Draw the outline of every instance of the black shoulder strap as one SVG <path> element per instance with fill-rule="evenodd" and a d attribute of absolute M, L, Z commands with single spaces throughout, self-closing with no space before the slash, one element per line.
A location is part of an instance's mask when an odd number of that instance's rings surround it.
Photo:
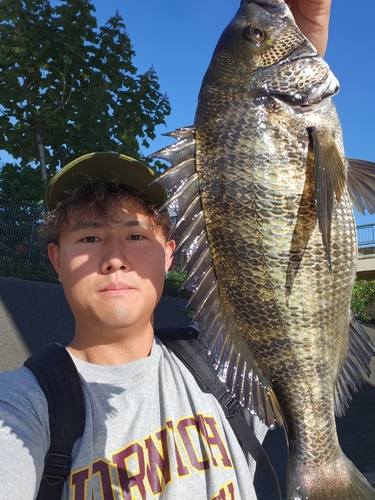
<path fill-rule="evenodd" d="M 74 443 L 83 433 L 85 422 L 85 403 L 81 381 L 75 365 L 65 347 L 56 343 L 51 343 L 27 359 L 23 364 L 33 372 L 46 396 L 48 404 L 51 440 L 50 447 L 45 460 L 45 466 L 37 500 L 60 500 L 64 483 L 69 475 L 71 467 L 71 454 Z"/>
<path fill-rule="evenodd" d="M 176 328 L 156 328 L 155 333 L 160 339 L 185 365 L 193 375 L 201 389 L 205 392 L 211 392 L 219 402 L 235 434 L 243 449 L 251 454 L 257 465 L 257 471 L 263 472 L 267 477 L 267 482 L 270 492 L 266 499 L 274 498 L 281 499 L 280 487 L 274 470 L 264 449 L 243 416 L 238 410 L 239 404 L 226 387 L 219 379 L 212 368 L 208 364 L 206 355 L 201 344 L 197 341 L 198 332 L 194 327 Z"/>

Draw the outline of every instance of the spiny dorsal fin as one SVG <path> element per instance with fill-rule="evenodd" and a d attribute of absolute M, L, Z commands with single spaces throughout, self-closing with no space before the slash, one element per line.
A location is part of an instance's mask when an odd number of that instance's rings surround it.
<path fill-rule="evenodd" d="M 214 313 L 207 318 L 205 330 L 202 330 L 202 342 L 208 346 L 208 356 L 218 375 L 240 402 L 242 406 L 258 416 L 260 420 L 270 428 L 275 428 L 276 424 L 283 425 L 283 417 L 278 402 L 268 381 L 262 373 L 246 344 L 238 347 L 236 341 L 232 339 L 231 332 L 238 327 L 230 317 L 224 317 L 221 310 L 216 307 Z M 210 302 L 215 304 L 215 294 L 212 292 Z M 196 317 L 199 322 L 202 313 L 198 313 Z"/>
<path fill-rule="evenodd" d="M 234 394 L 244 408 L 248 409 L 251 414 L 255 414 L 272 429 L 276 423 L 283 425 L 283 420 L 277 400 L 270 385 L 261 372 L 248 348 L 245 344 L 238 347 L 235 336 L 230 334 L 228 328 L 234 331 L 237 327 L 234 321 L 227 318 L 223 311 L 214 267 L 206 233 L 201 199 L 199 189 L 199 180 L 195 165 L 195 140 L 193 127 L 186 127 L 168 135 L 177 139 L 177 143 L 153 154 L 152 158 L 162 158 L 173 165 L 155 181 L 170 190 L 170 195 L 161 210 L 171 206 L 177 213 L 179 218 L 171 234 L 179 241 L 178 251 L 183 252 L 186 258 L 185 267 L 189 273 L 184 285 L 193 292 L 189 303 L 197 309 L 194 320 L 199 322 L 200 326 L 199 340 L 207 349 L 210 361 L 218 376 Z"/>
<path fill-rule="evenodd" d="M 165 188 L 169 190 L 173 190 L 184 181 L 195 173 L 195 158 L 189 158 L 183 161 L 172 168 L 169 168 L 168 170 L 158 177 L 156 177 L 152 184 L 162 184 Z"/>

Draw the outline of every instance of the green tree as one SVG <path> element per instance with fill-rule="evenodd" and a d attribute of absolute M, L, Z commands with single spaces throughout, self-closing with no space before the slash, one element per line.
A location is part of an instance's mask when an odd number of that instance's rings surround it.
<path fill-rule="evenodd" d="M 3 198 L 14 201 L 25 202 L 39 202 L 43 200 L 45 188 L 45 182 L 41 182 L 38 170 L 29 165 L 22 168 L 19 164 L 5 163 L 0 169 L 0 191 Z"/>
<path fill-rule="evenodd" d="M 138 74 L 133 62 L 134 53 L 122 19 L 118 12 L 103 26 L 98 29 L 93 6 L 88 0 L 61 0 L 55 8 L 46 0 L 0 0 L 0 148 L 5 150 L 21 163 L 22 167 L 39 165 L 42 182 L 74 157 L 92 151 L 112 151 L 139 157 L 140 146 L 147 147 L 149 140 L 155 138 L 155 126 L 163 123 L 170 110 L 168 98 L 160 92 L 157 75 L 152 68 L 143 74 Z"/>
<path fill-rule="evenodd" d="M 372 319 L 365 311 L 366 307 L 372 305 L 375 301 L 375 280 L 371 281 L 363 280 L 356 279 L 353 290 L 351 302 L 351 308 L 360 322 L 368 322 Z"/>

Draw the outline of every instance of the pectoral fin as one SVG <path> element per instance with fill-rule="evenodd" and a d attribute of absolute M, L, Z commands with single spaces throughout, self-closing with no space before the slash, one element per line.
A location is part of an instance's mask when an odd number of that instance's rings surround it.
<path fill-rule="evenodd" d="M 315 196 L 318 221 L 328 262 L 331 266 L 330 252 L 331 236 L 331 226 L 333 210 L 335 202 L 340 203 L 341 196 L 346 186 L 346 174 L 345 163 L 338 150 L 332 136 L 323 132 L 319 132 L 313 127 L 308 129 L 312 143 L 314 155 L 315 185 Z"/>
<path fill-rule="evenodd" d="M 371 214 L 375 214 L 375 163 L 367 161 L 355 159 L 347 159 L 348 171 L 347 169 L 348 182 L 347 180 L 349 194 L 353 204 L 357 211 L 364 214 L 366 209 Z"/>

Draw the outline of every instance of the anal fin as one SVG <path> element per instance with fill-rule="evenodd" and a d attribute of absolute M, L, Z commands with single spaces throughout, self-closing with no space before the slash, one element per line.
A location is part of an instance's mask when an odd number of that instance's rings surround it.
<path fill-rule="evenodd" d="M 349 351 L 347 359 L 343 366 L 338 379 L 335 392 L 335 412 L 336 416 L 343 416 L 352 399 L 352 394 L 349 389 L 354 393 L 358 391 L 364 383 L 363 371 L 369 377 L 371 372 L 369 367 L 371 359 L 375 354 L 375 347 L 366 331 L 356 319 L 352 317 L 349 327 Z"/>

